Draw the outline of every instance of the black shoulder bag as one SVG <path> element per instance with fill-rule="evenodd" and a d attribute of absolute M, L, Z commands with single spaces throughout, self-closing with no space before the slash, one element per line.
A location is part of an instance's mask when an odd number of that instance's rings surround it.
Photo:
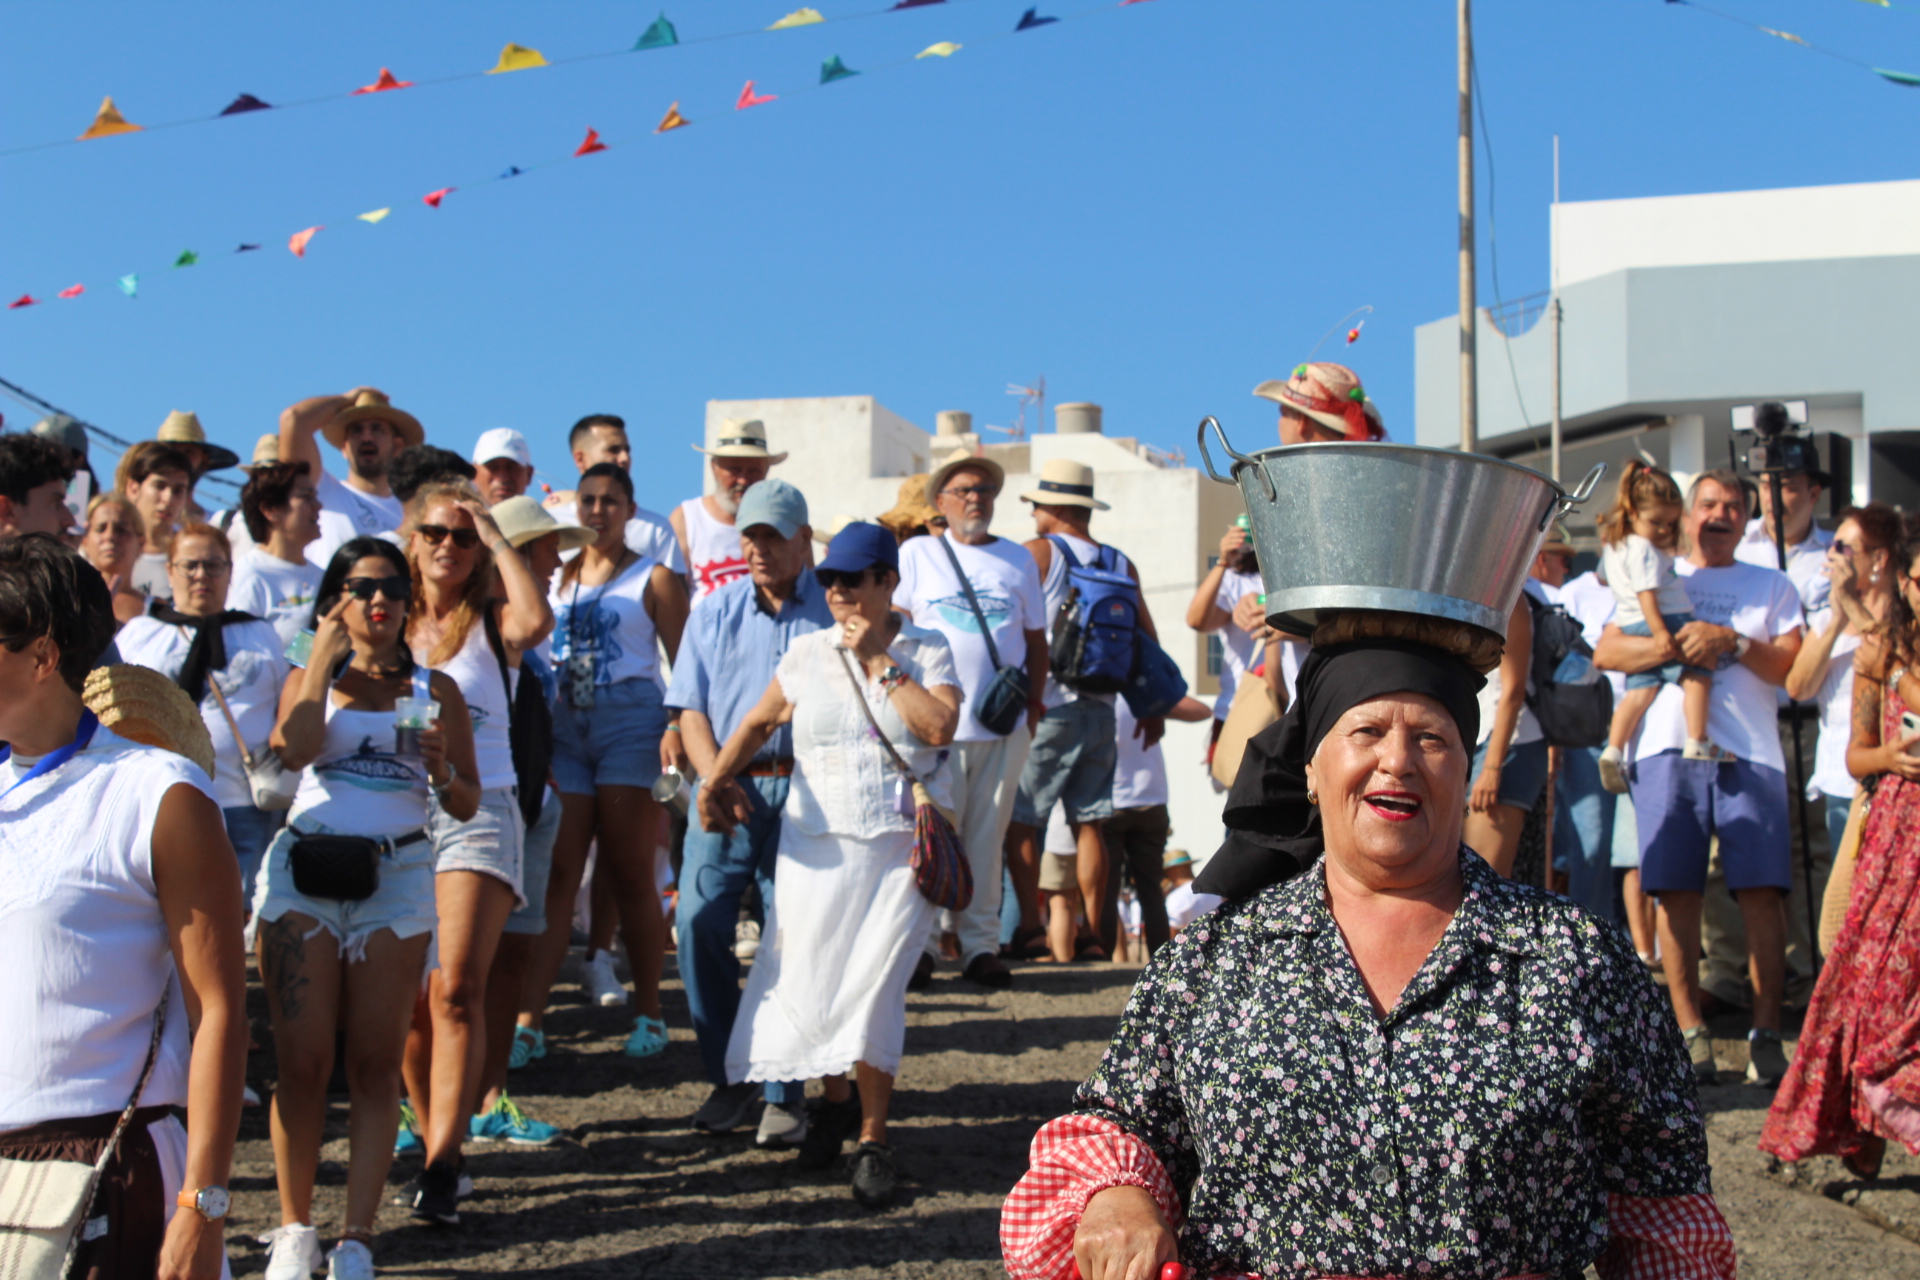
<path fill-rule="evenodd" d="M 544 806 L 554 744 L 552 713 L 545 696 L 544 686 L 536 673 L 525 668 L 525 655 L 518 690 L 511 681 L 504 643 L 492 608 L 482 612 L 487 638 L 497 660 L 508 700 L 510 753 L 514 763 L 519 804 L 524 821 L 530 829 Z"/>
<path fill-rule="evenodd" d="M 1026 711 L 1032 686 L 1026 668 L 1002 664 L 991 634 L 991 629 L 964 570 L 945 534 L 936 539 L 945 550 L 985 642 L 996 674 L 976 693 L 971 710 L 980 723 L 997 736 L 1005 736 L 1015 728 Z"/>

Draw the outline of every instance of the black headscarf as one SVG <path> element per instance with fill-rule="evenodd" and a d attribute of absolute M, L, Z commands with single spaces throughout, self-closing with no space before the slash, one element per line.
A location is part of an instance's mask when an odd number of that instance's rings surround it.
<path fill-rule="evenodd" d="M 155 599 L 150 606 L 150 616 L 162 622 L 186 628 L 193 633 L 185 660 L 176 682 L 196 705 L 206 696 L 209 672 L 226 669 L 228 658 L 224 638 L 224 628 L 227 624 L 258 621 L 254 615 L 239 610 L 226 610 L 214 615 L 191 615 L 180 612 L 167 602 Z"/>
<path fill-rule="evenodd" d="M 1298 672 L 1296 699 L 1281 721 L 1250 739 L 1222 815 L 1229 834 L 1194 884 L 1195 890 L 1236 900 L 1293 877 L 1313 864 L 1325 849 L 1319 808 L 1308 802 L 1305 767 L 1330 729 L 1351 707 L 1386 694 L 1408 692 L 1431 696 L 1450 712 L 1466 744 L 1475 743 L 1479 728 L 1478 694 L 1486 679 L 1458 658 L 1432 647 L 1402 640 L 1375 639 L 1313 649 Z"/>

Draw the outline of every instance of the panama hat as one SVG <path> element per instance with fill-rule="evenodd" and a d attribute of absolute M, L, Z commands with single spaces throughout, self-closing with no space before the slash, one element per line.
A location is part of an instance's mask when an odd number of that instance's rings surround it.
<path fill-rule="evenodd" d="M 760 458 L 768 460 L 770 465 L 776 465 L 790 456 L 785 452 L 774 454 L 769 451 L 764 424 L 759 419 L 742 420 L 724 419 L 718 427 L 713 449 L 694 444 L 695 451 L 714 457 Z"/>
<path fill-rule="evenodd" d="M 490 508 L 490 514 L 509 543 L 517 549 L 549 534 L 559 533 L 561 552 L 576 550 L 596 540 L 597 536 L 593 531 L 578 525 L 561 523 L 532 497 L 523 494 L 508 499 Z"/>
<path fill-rule="evenodd" d="M 259 437 L 254 447 L 250 461 L 239 465 L 241 470 L 250 472 L 259 467 L 279 464 L 279 437 L 277 433 L 268 433 Z"/>
<path fill-rule="evenodd" d="M 424 430 L 418 420 L 409 413 L 393 408 L 387 396 L 377 391 L 361 390 L 352 406 L 342 411 L 321 430 L 331 446 L 344 451 L 347 427 L 356 422 L 368 420 L 386 422 L 396 430 L 405 446 L 412 447 L 424 443 Z"/>
<path fill-rule="evenodd" d="M 968 467 L 978 469 L 989 476 L 996 490 L 1003 489 L 1005 484 L 1005 469 L 997 462 L 983 455 L 976 455 L 961 447 L 950 455 L 929 476 L 925 485 L 925 498 L 927 507 L 937 508 L 938 495 L 945 488 L 955 472 Z M 905 491 L 904 485 L 901 492 L 904 499 Z"/>
<path fill-rule="evenodd" d="M 1052 458 L 1043 463 L 1036 487 L 1019 495 L 1024 500 L 1042 505 L 1079 506 L 1094 510 L 1111 510 L 1110 506 L 1094 498 L 1094 470 L 1087 465 L 1062 458 Z"/>
<path fill-rule="evenodd" d="M 1298 365 L 1289 378 L 1265 380 L 1254 389 L 1255 396 L 1272 400 L 1356 441 L 1377 440 L 1385 437 L 1384 423 L 1377 408 L 1373 407 L 1357 374 L 1346 366 L 1330 362 L 1317 362 Z"/>
<path fill-rule="evenodd" d="M 152 668 L 127 664 L 99 667 L 89 673 L 82 690 L 83 703 L 95 714 L 101 725 L 127 740 L 170 751 L 189 759 L 211 777 L 215 768 L 215 751 L 209 733 L 199 711 L 179 686 Z"/>
<path fill-rule="evenodd" d="M 231 450 L 207 442 L 205 432 L 196 414 L 190 411 L 172 410 L 154 436 L 157 441 L 184 448 L 191 457 L 197 450 L 199 458 L 195 476 L 212 471 L 231 468 L 239 463 L 238 455 Z"/>

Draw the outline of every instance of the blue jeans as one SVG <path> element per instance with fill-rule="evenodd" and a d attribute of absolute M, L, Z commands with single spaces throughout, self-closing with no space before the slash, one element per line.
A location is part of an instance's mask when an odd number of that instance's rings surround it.
<path fill-rule="evenodd" d="M 1568 896 L 1597 915 L 1617 925 L 1623 922 L 1616 895 L 1616 880 L 1612 860 L 1617 796 L 1602 787 L 1598 767 L 1600 749 L 1564 748 L 1561 753 L 1561 767 L 1557 782 L 1554 849 L 1556 865 L 1569 876 Z"/>
<path fill-rule="evenodd" d="M 1836 857 L 1841 847 L 1852 803 L 1851 796 L 1838 796 L 1822 792 L 1825 808 L 1825 815 L 1829 836 L 1829 857 Z"/>
<path fill-rule="evenodd" d="M 267 848 L 284 823 L 287 810 L 261 810 L 249 804 L 222 809 L 226 830 L 237 857 L 245 904 L 250 911 L 257 877 Z"/>
<path fill-rule="evenodd" d="M 741 965 L 733 950 L 741 901 L 749 883 L 757 883 L 762 903 L 772 903 L 781 814 L 791 782 L 788 778 L 743 776 L 739 780 L 753 811 L 730 835 L 705 831 L 697 820 L 690 822 L 684 841 L 677 914 L 679 968 L 706 1073 L 716 1087 L 727 1085 L 726 1051 L 741 997 L 739 981 Z M 766 1083 L 763 1094 L 768 1102 L 785 1106 L 799 1105 L 804 1096 L 804 1081 Z"/>

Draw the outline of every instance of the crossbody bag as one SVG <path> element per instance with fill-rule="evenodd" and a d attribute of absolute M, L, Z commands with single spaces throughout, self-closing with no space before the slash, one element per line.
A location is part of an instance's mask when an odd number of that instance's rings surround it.
<path fill-rule="evenodd" d="M 972 711 L 976 719 L 991 732 L 999 736 L 1006 736 L 1016 727 L 1027 709 L 1031 695 L 1031 677 L 1025 668 L 1002 663 L 991 634 L 991 630 L 974 590 L 947 536 L 943 535 L 936 539 L 944 549 L 959 581 L 963 593 L 978 625 L 994 670 L 994 676 L 980 688 L 973 700 Z"/>
<path fill-rule="evenodd" d="M 256 755 L 248 749 L 237 721 L 213 674 L 209 673 L 207 684 L 213 693 L 234 736 L 248 780 L 251 799 L 256 808 L 268 811 L 290 809 L 297 790 L 297 775 L 286 770 L 270 745 Z"/>

